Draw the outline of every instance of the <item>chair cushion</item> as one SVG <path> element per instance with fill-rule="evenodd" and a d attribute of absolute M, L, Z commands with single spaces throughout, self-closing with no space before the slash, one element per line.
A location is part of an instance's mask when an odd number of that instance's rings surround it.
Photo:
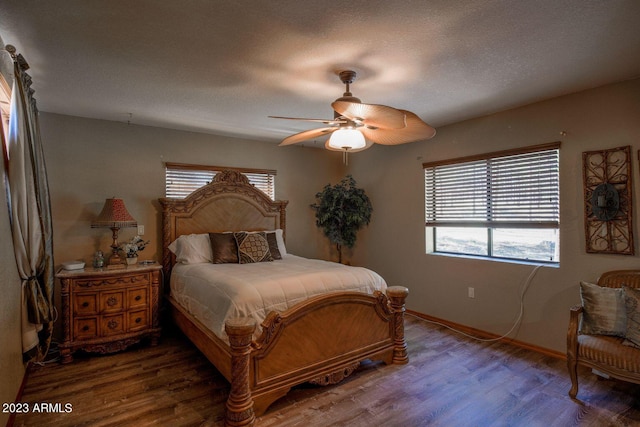
<path fill-rule="evenodd" d="M 626 317 L 625 298 L 624 293 L 622 288 L 608 288 L 585 282 L 580 282 L 580 293 L 584 310 L 580 331 L 585 334 L 597 334 L 617 336 L 622 337 L 625 335 L 627 318 Z"/>
<path fill-rule="evenodd" d="M 640 349 L 633 347 L 622 345 L 624 338 L 618 337 L 599 335 L 578 335 L 578 358 L 592 361 L 602 365 L 612 367 L 632 373 L 640 374 Z"/>

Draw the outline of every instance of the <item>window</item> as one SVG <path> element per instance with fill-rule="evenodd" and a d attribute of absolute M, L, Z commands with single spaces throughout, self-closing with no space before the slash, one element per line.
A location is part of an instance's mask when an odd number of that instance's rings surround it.
<path fill-rule="evenodd" d="M 166 187 L 165 193 L 166 197 L 175 198 L 184 198 L 195 190 L 211 182 L 216 173 L 226 169 L 231 169 L 242 173 L 248 178 L 250 183 L 265 193 L 273 200 L 275 199 L 275 179 L 276 171 L 272 170 L 266 170 L 197 165 L 174 163 L 166 163 L 165 185 Z"/>
<path fill-rule="evenodd" d="M 8 170 L 7 159 L 8 156 L 7 151 L 7 145 L 9 126 L 11 91 L 8 83 L 0 73 L 0 130 L 1 132 L 0 137 L 2 144 L 3 156 L 5 163 L 5 170 Z"/>
<path fill-rule="evenodd" d="M 423 164 L 425 176 L 425 211 L 428 252 L 460 254 L 509 259 L 559 263 L 559 153 L 560 143 L 551 143 L 527 148 Z"/>

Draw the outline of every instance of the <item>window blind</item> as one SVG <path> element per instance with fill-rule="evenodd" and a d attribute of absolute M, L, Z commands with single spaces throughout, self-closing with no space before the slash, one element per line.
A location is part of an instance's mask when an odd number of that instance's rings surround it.
<path fill-rule="evenodd" d="M 248 178 L 250 183 L 265 193 L 273 200 L 275 199 L 275 179 L 276 171 L 272 170 L 266 170 L 239 168 L 233 168 L 214 166 L 196 165 L 172 163 L 166 163 L 165 187 L 165 196 L 171 198 L 184 198 L 192 192 L 205 185 L 211 182 L 214 176 L 219 172 L 223 170 L 235 170 L 241 172 Z"/>
<path fill-rule="evenodd" d="M 443 162 L 423 163 L 425 178 L 425 217 L 427 226 L 448 227 L 529 228 L 559 228 L 559 142 L 517 150 L 494 153 Z"/>

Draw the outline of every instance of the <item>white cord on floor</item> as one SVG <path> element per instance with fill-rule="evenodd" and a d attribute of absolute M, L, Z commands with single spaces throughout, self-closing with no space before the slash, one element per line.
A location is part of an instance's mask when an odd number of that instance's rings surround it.
<path fill-rule="evenodd" d="M 436 321 L 425 319 L 419 316 L 415 316 L 427 322 L 441 326 L 475 340 L 485 342 L 493 342 L 501 340 L 507 337 L 521 322 L 524 312 L 524 296 L 534 276 L 542 265 L 536 265 L 533 269 L 523 284 L 520 295 L 520 308 L 518 316 L 510 330 L 504 334 L 498 337 L 488 339 L 477 337 L 456 329 L 450 326 Z"/>

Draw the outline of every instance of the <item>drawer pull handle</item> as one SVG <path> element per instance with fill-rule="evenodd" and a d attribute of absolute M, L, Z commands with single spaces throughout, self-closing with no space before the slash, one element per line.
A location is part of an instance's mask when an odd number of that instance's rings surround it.
<path fill-rule="evenodd" d="M 135 322 L 138 323 L 139 323 L 143 320 L 140 318 L 136 318 Z"/>
<path fill-rule="evenodd" d="M 117 298 L 116 298 L 112 296 L 107 301 L 107 305 L 111 307 L 115 306 L 118 302 Z"/>
<path fill-rule="evenodd" d="M 141 296 L 139 295 L 138 294 L 135 298 L 136 301 L 140 301 L 141 300 Z"/>
<path fill-rule="evenodd" d="M 114 320 L 110 320 L 107 325 L 109 329 L 114 329 L 118 326 L 118 322 Z"/>
<path fill-rule="evenodd" d="M 84 325 L 86 326 L 83 326 L 82 330 L 86 332 L 87 331 L 90 329 L 88 325 Z"/>
<path fill-rule="evenodd" d="M 86 301 L 82 303 L 82 307 L 88 307 L 89 305 L 90 304 Z"/>

